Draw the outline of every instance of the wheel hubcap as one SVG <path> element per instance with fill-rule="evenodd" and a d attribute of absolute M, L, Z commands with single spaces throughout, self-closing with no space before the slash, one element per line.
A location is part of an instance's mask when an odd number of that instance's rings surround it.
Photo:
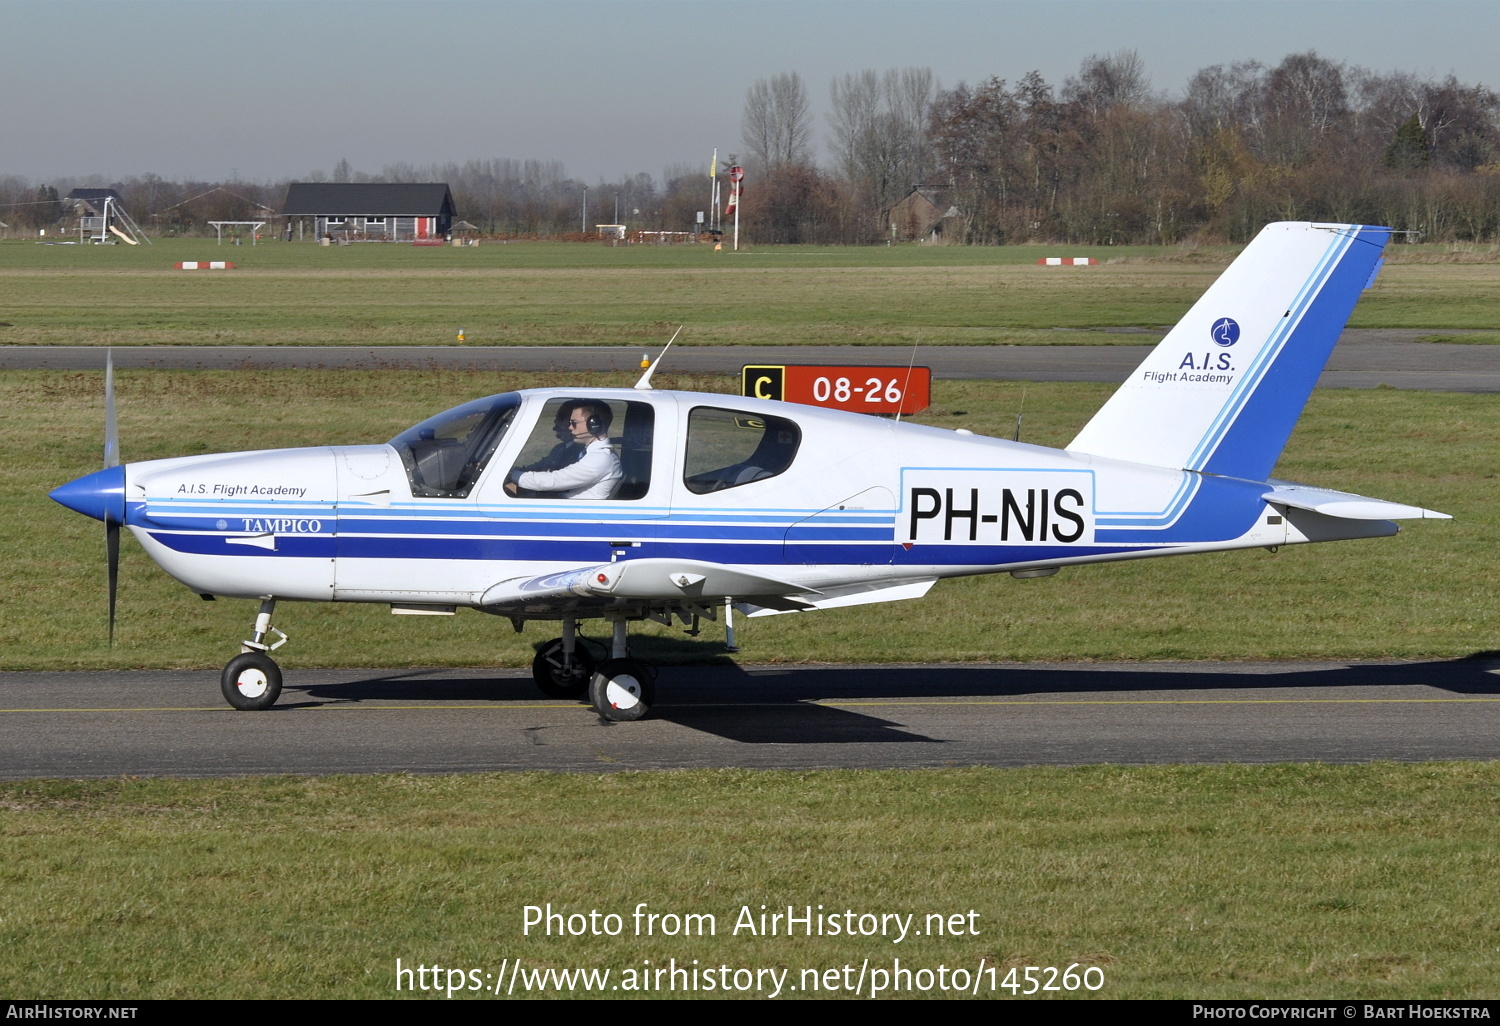
<path fill-rule="evenodd" d="M 258 698 L 264 695 L 268 689 L 268 678 L 263 671 L 256 669 L 247 669 L 240 673 L 236 682 L 236 686 L 240 693 L 247 698 Z"/>
<path fill-rule="evenodd" d="M 606 696 L 611 707 L 620 710 L 629 710 L 639 705 L 641 688 L 640 684 L 633 676 L 622 676 L 610 681 L 606 688 Z"/>

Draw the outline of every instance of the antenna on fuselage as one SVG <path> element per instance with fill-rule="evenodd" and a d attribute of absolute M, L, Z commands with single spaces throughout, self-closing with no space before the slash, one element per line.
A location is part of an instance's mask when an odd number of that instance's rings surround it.
<path fill-rule="evenodd" d="M 667 351 L 683 329 L 684 325 L 680 325 L 671 337 L 655 361 L 651 363 L 634 386 L 635 389 L 648 390 L 652 388 L 650 381 L 655 370 L 664 357 Z"/>
<path fill-rule="evenodd" d="M 1025 387 L 1023 386 L 1021 393 L 1020 404 L 1016 418 L 1013 440 L 1019 442 L 1024 411 Z"/>
<path fill-rule="evenodd" d="M 914 368 L 914 364 L 920 342 L 920 331 L 914 337 L 913 347 L 907 370 L 906 377 L 902 389 L 902 406 L 904 406 L 905 398 L 910 385 L 911 376 Z M 902 414 L 902 407 L 898 406 L 895 422 L 899 424 Z"/>

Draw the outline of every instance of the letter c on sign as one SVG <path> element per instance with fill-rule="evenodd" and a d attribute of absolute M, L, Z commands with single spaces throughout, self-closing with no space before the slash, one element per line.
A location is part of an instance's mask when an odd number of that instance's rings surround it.
<path fill-rule="evenodd" d="M 763 386 L 771 382 L 772 378 L 768 376 L 760 376 L 755 380 L 754 391 L 754 397 L 762 399 L 770 399 L 774 397 L 763 390 Z"/>

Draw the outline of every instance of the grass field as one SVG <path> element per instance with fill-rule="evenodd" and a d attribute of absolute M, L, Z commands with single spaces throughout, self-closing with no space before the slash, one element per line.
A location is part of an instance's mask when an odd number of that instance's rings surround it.
<path fill-rule="evenodd" d="M 610 969 L 617 985 L 623 970 L 676 963 L 788 970 L 787 985 L 806 986 L 802 971 L 859 967 L 955 968 L 1049 966 L 1103 969 L 1102 998 L 1490 998 L 1500 987 L 1500 805 L 1500 764 L 1241 766 L 795 773 L 734 771 L 642 774 L 0 783 L 0 994 L 86 998 L 383 998 L 396 996 L 395 963 L 500 973 L 503 959 L 522 958 L 525 969 Z M 907 914 L 978 912 L 960 937 L 765 937 L 731 933 L 741 906 Z M 549 904 L 562 913 L 619 913 L 626 924 L 620 937 L 523 936 L 523 906 Z M 643 901 L 654 912 L 714 914 L 714 937 L 634 937 L 629 915 Z"/>
<path fill-rule="evenodd" d="M 952 967 L 1099 966 L 1105 997 L 1490 997 L 1497 991 L 1498 764 L 1170 767 L 795 773 L 734 771 L 639 774 L 0 783 L 0 993 L 13 998 L 394 997 L 396 961 L 490 972 L 518 956 L 531 968 L 635 969 L 666 960 L 791 971 L 860 966 Z M 0 244 L 0 344 L 447 343 L 461 326 L 480 344 L 656 341 L 685 319 L 694 342 L 1028 342 L 1101 340 L 1051 327 L 1170 323 L 1209 283 L 1228 251 L 1132 252 L 1097 269 L 1037 269 L 1026 250 L 609 250 L 602 247 L 224 247 L 177 241 L 144 251 Z M 991 577 L 942 583 L 923 601 L 748 621 L 739 634 L 746 661 L 1456 657 L 1499 648 L 1500 601 L 1487 572 L 1495 550 L 1500 415 L 1491 396 L 1373 390 L 1316 392 L 1276 474 L 1450 512 L 1455 521 L 1410 524 L 1398 538 L 1077 568 L 1041 581 Z M 209 681 L 249 626 L 252 603 L 205 603 L 162 575 L 131 540 L 124 543 L 118 646 L 105 647 L 102 527 L 46 500 L 49 488 L 100 466 L 102 374 L 7 371 L 0 386 L 0 668 L 204 667 Z M 255 447 L 381 441 L 418 419 L 473 396 L 555 380 L 436 372 L 182 372 L 118 375 L 125 460 Z M 547 633 L 470 612 L 446 619 L 388 616 L 383 606 L 284 605 L 285 665 L 525 665 Z M 1411 248 L 1358 307 L 1355 324 L 1417 326 L 1486 343 L 1500 322 L 1496 267 Z M 1064 444 L 1106 398 L 1108 386 L 937 381 L 928 423 L 1006 436 L 1024 400 L 1026 441 Z M 883 913 L 977 912 L 978 935 L 889 941 L 731 936 L 738 908 L 763 904 Z M 522 937 L 523 905 L 628 914 L 643 900 L 656 911 L 715 913 L 718 935 L 703 939 Z M 639 652 L 657 663 L 724 659 L 720 640 L 647 628 Z M 229 256 L 246 268 L 223 276 L 166 270 L 173 261 Z M 727 391 L 729 380 L 661 376 L 658 385 Z M 590 376 L 579 387 L 627 382 Z"/>
<path fill-rule="evenodd" d="M 1020 582 L 1005 575 L 943 582 L 921 601 L 743 621 L 739 639 L 747 661 L 847 661 L 1451 657 L 1500 647 L 1500 601 L 1487 576 L 1496 536 L 1495 476 L 1500 472 L 1500 410 L 1490 396 L 1375 390 L 1317 391 L 1278 469 L 1279 476 L 1438 509 L 1456 516 L 1454 521 L 1409 524 L 1397 538 L 1073 568 L 1052 578 Z M 102 527 L 47 500 L 49 489 L 100 466 L 102 374 L 0 371 L 0 519 L 27 528 L 0 533 L 0 668 L 186 667 L 222 665 L 253 618 L 252 602 L 205 602 L 165 576 L 128 536 L 123 548 L 117 645 L 105 647 Z M 247 448 L 382 441 L 427 415 L 477 395 L 553 380 L 540 376 L 397 372 L 121 372 L 118 399 L 125 460 Z M 552 636 L 542 624 L 517 637 L 505 621 L 468 610 L 453 618 L 391 617 L 383 605 L 283 605 L 277 621 L 294 639 L 280 654 L 288 666 L 528 665 L 534 645 Z M 1069 440 L 1111 390 L 1098 384 L 938 382 L 928 423 L 1007 436 L 1024 395 L 1026 440 L 1056 446 Z M 664 627 L 642 630 L 643 657 L 665 663 L 722 658 L 722 638 L 713 627 L 696 641 Z M 663 378 L 659 384 L 709 390 L 730 388 L 728 378 Z M 600 376 L 585 384 L 625 384 L 625 379 Z"/>
<path fill-rule="evenodd" d="M 166 240 L 148 249 L 0 243 L 0 344 L 31 345 L 401 345 L 453 344 L 460 328 L 471 345 L 639 345 L 663 342 L 682 323 L 682 344 L 1139 344 L 1144 338 L 1052 329 L 1124 326 L 1157 329 L 1174 323 L 1228 263 L 1232 249 L 1181 250 L 1134 246 L 1092 251 L 1107 263 L 1089 268 L 1037 267 L 1034 260 L 1058 247 L 759 248 L 739 253 L 715 253 L 707 246 L 606 248 L 602 246 L 532 243 L 456 248 L 362 245 L 335 248 L 271 242 L 257 247 L 215 247 L 211 241 Z M 1500 323 L 1500 263 L 1399 263 L 1393 258 L 1350 322 L 1357 327 L 1394 327 L 1484 331 Z M 212 258 L 236 261 L 235 271 L 176 271 L 175 261 Z"/>

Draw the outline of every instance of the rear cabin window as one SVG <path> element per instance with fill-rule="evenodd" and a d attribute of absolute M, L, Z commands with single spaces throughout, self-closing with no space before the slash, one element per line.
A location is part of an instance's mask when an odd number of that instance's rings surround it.
<path fill-rule="evenodd" d="M 477 400 L 449 410 L 420 423 L 396 436 L 389 444 L 396 449 L 407 472 L 413 496 L 422 497 L 467 497 L 508 429 L 521 403 L 519 393 L 507 393 Z"/>
<path fill-rule="evenodd" d="M 800 444 L 801 431 L 794 422 L 785 418 L 710 407 L 697 407 L 689 414 L 683 482 L 690 491 L 701 495 L 778 476 L 791 465 Z"/>

